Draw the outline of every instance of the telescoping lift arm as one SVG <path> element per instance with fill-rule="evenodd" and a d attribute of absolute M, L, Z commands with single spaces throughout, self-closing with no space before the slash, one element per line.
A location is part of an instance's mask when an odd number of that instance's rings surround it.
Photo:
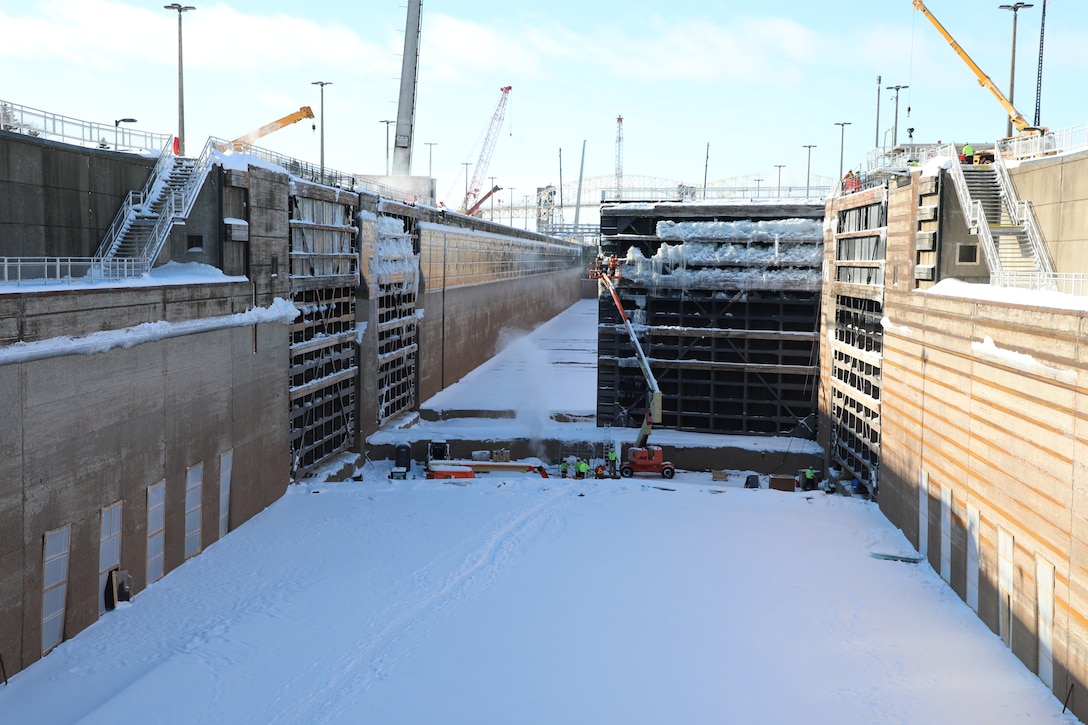
<path fill-rule="evenodd" d="M 260 127 L 230 142 L 230 147 L 237 151 L 240 151 L 251 145 L 257 140 L 280 129 L 304 119 L 315 118 L 310 106 L 304 106 L 297 111 Z"/>
<path fill-rule="evenodd" d="M 958 43 L 928 9 L 922 0 L 913 0 L 913 6 L 927 17 L 960 57 L 971 69 L 977 77 L 980 85 L 986 88 L 992 93 L 1007 112 L 1012 124 L 1020 134 L 1039 132 L 1038 128 L 1032 126 L 1015 107 L 1012 103 L 961 47 Z"/>
<path fill-rule="evenodd" d="M 634 346 L 639 366 L 648 384 L 649 407 L 634 447 L 639 448 L 645 447 L 654 424 L 661 424 L 662 394 L 657 381 L 651 370 L 646 356 L 622 305 L 612 279 L 613 274 L 618 276 L 618 265 L 614 257 L 609 260 L 607 269 L 602 269 L 600 258 L 592 270 L 590 276 L 603 282 L 611 295 L 626 329 L 628 335 Z"/>
<path fill-rule="evenodd" d="M 469 216 L 474 216 L 479 210 L 487 199 L 497 192 L 501 190 L 501 187 L 495 185 L 474 204 L 466 213 Z"/>

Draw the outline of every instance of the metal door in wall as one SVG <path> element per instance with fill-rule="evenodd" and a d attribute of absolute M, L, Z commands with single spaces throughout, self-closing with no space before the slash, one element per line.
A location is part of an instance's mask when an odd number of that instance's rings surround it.
<path fill-rule="evenodd" d="M 418 320 L 416 303 L 419 284 L 419 259 L 413 234 L 405 229 L 405 220 L 396 217 L 380 216 L 378 223 L 378 234 L 371 272 L 376 285 L 378 314 L 377 420 L 380 424 L 401 413 L 413 409 L 416 405 L 417 356 L 418 352 L 417 332 Z"/>
<path fill-rule="evenodd" d="M 300 314 L 291 325 L 290 372 L 291 468 L 295 478 L 335 455 L 350 449 L 355 440 L 356 381 L 358 373 L 358 338 L 355 325 L 355 296 L 359 281 L 357 231 L 354 221 L 354 208 L 351 204 L 295 195 L 290 202 L 292 300 Z"/>

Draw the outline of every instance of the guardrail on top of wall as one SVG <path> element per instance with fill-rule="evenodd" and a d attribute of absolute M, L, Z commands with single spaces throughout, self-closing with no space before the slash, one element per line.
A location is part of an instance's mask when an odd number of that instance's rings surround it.
<path fill-rule="evenodd" d="M 996 146 L 1001 157 L 1007 161 L 1020 160 L 1064 155 L 1088 149 L 1088 123 L 1083 123 L 1075 126 L 1039 134 L 1026 135 L 1002 140 Z"/>
<path fill-rule="evenodd" d="M 110 149 L 137 152 L 157 153 L 172 140 L 172 135 L 153 133 L 137 130 L 116 120 L 114 126 L 76 119 L 0 100 L 0 130 L 24 134 L 34 137 L 60 141 L 90 148 Z"/>

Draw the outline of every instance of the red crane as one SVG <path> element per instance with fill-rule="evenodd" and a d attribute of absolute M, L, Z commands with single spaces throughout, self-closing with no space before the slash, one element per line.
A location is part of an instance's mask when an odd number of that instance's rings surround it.
<path fill-rule="evenodd" d="M 497 140 L 504 116 L 509 93 L 513 86 L 506 86 L 501 89 L 501 96 L 491 118 L 490 124 L 476 165 L 472 180 L 460 209 L 461 213 L 467 213 L 479 195 Z"/>

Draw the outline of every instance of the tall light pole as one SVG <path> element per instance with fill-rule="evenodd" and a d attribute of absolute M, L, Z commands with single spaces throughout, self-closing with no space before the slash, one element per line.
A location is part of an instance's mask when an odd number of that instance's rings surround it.
<path fill-rule="evenodd" d="M 397 122 L 394 120 L 383 120 L 379 122 L 385 124 L 386 128 L 385 150 L 386 162 L 386 168 L 385 175 L 389 176 L 390 171 L 389 166 L 389 125 Z"/>
<path fill-rule="evenodd" d="M 118 128 L 121 123 L 135 123 L 138 121 L 133 118 L 123 118 L 115 120 L 115 151 L 119 146 L 119 142 L 118 137 L 119 133 Z"/>
<path fill-rule="evenodd" d="M 320 128 L 320 157 L 321 177 L 323 178 L 324 174 L 325 160 L 324 147 L 324 86 L 333 84 L 332 82 L 318 81 L 311 84 L 320 86 L 320 111 L 321 115 Z"/>
<path fill-rule="evenodd" d="M 881 149 L 880 136 L 880 113 L 881 87 L 882 77 L 878 75 L 876 84 L 877 84 L 876 122 L 876 124 L 874 148 Z"/>
<path fill-rule="evenodd" d="M 185 152 L 184 102 L 183 64 L 182 13 L 192 10 L 196 10 L 195 6 L 182 5 L 178 3 L 173 3 L 169 5 L 164 5 L 164 9 L 176 10 L 178 14 L 178 155 L 183 156 Z"/>
<path fill-rule="evenodd" d="M 757 178 L 753 180 L 755 181 L 756 185 L 756 198 L 758 198 L 760 194 L 760 185 L 763 180 L 762 178 Z"/>
<path fill-rule="evenodd" d="M 1010 69 L 1009 98 L 1010 105 L 1014 105 L 1015 68 L 1016 52 L 1017 20 L 1019 10 L 1027 8 L 1034 7 L 1032 3 L 1017 2 L 1011 5 L 1007 4 L 1001 5 L 998 8 L 1013 11 L 1012 38 Z M 1012 136 L 1012 122 L 1011 115 L 1007 121 L 1007 126 L 1006 137 Z"/>
<path fill-rule="evenodd" d="M 433 178 L 433 146 L 438 144 L 436 142 L 424 142 L 429 147 L 428 152 L 429 159 L 428 174 L 428 178 Z"/>
<path fill-rule="evenodd" d="M 1041 120 L 1040 116 L 1041 108 L 1041 96 L 1043 65 L 1044 49 L 1045 19 L 1047 2 L 1044 0 L 1042 5 L 1038 63 L 1037 78 L 1036 99 L 1034 119 L 1034 126 L 1039 127 Z"/>
<path fill-rule="evenodd" d="M 493 221 L 494 219 L 494 211 L 495 197 L 492 192 L 490 199 L 490 220 Z M 498 177 L 490 176 L 489 179 L 491 183 L 489 187 L 489 191 L 495 188 L 495 179 Z"/>
<path fill-rule="evenodd" d="M 706 198 L 707 192 L 707 184 L 708 172 L 709 158 L 710 142 L 707 142 L 706 151 L 706 156 L 704 166 L 703 200 L 707 199 Z"/>
<path fill-rule="evenodd" d="M 843 177 L 844 146 L 845 126 L 849 125 L 853 122 L 837 122 L 833 124 L 841 127 L 840 150 L 840 163 L 839 176 L 840 182 Z"/>
<path fill-rule="evenodd" d="M 804 145 L 803 147 L 808 150 L 808 155 L 806 169 L 806 198 L 808 198 L 810 194 L 810 180 L 811 158 L 811 149 L 816 147 L 816 145 Z"/>
<path fill-rule="evenodd" d="M 893 148 L 897 146 L 898 113 L 899 107 L 899 91 L 910 87 L 906 85 L 895 85 L 886 87 L 889 90 L 895 90 L 895 117 L 893 127 Z"/>
<path fill-rule="evenodd" d="M 465 202 L 464 207 L 466 211 L 468 207 L 469 195 L 469 168 L 472 164 L 469 162 L 462 162 L 462 164 L 465 168 Z"/>
<path fill-rule="evenodd" d="M 777 164 L 774 166 L 778 169 L 777 192 L 777 197 L 781 199 L 781 170 L 786 165 L 782 164 Z"/>

